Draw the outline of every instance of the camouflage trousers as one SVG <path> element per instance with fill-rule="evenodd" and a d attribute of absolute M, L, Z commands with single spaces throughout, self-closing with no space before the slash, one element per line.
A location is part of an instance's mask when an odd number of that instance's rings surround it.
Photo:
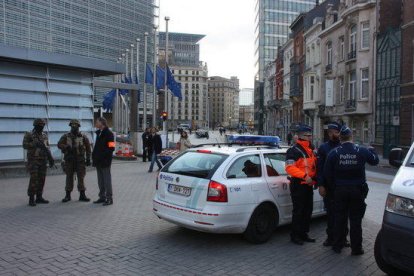
<path fill-rule="evenodd" d="M 75 164 L 72 162 L 66 162 L 65 168 L 66 178 L 66 184 L 65 191 L 70 192 L 72 192 L 74 187 L 74 176 L 76 172 L 78 186 L 77 184 L 78 191 L 85 191 L 86 189 L 84 184 L 84 180 L 86 173 L 86 168 L 85 161 L 83 160 L 77 160 Z"/>
<path fill-rule="evenodd" d="M 37 160 L 28 163 L 28 168 L 30 175 L 30 179 L 28 189 L 28 196 L 41 195 L 42 195 L 46 177 L 47 166 L 46 161 L 41 160 Z"/>

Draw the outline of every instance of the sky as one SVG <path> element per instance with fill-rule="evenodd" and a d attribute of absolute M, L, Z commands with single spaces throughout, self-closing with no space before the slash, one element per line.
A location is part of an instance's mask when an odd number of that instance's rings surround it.
<path fill-rule="evenodd" d="M 165 31 L 165 16 L 170 16 L 169 27 L 169 32 L 176 32 L 202 34 L 207 36 L 200 41 L 201 60 L 207 62 L 209 72 L 209 76 L 220 76 L 224 77 L 237 76 L 240 80 L 240 88 L 254 88 L 254 65 L 254 0 L 160 0 L 160 27 L 161 31 Z"/>

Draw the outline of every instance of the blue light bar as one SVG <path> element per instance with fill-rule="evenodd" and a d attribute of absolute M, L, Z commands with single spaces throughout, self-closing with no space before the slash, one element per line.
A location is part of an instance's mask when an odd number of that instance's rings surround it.
<path fill-rule="evenodd" d="M 277 136 L 271 136 L 251 135 L 226 135 L 227 137 L 227 141 L 228 143 L 241 144 L 264 145 L 271 145 L 278 146 L 280 142 L 280 138 Z"/>

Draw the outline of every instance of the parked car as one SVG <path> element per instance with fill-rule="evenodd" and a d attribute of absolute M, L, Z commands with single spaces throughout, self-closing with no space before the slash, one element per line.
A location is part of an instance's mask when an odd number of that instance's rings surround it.
<path fill-rule="evenodd" d="M 288 177 L 285 168 L 285 157 L 287 149 L 265 146 L 249 146 L 231 145 L 224 146 L 219 144 L 190 149 L 170 161 L 160 172 L 156 181 L 156 193 L 153 200 L 153 208 L 155 215 L 162 219 L 184 227 L 200 231 L 215 233 L 243 233 L 245 238 L 254 243 L 262 243 L 270 239 L 276 226 L 290 224 L 292 217 L 292 204 L 290 194 Z M 315 191 L 313 216 L 320 216 L 325 214 L 323 201 L 319 194 Z"/>
<path fill-rule="evenodd" d="M 198 138 L 205 138 L 209 139 L 209 134 L 208 130 L 200 129 L 199 128 L 196 132 L 197 139 Z"/>
<path fill-rule="evenodd" d="M 179 124 L 177 127 L 177 131 L 180 133 L 183 131 L 189 131 L 190 127 L 190 124 Z"/>
<path fill-rule="evenodd" d="M 376 238 L 374 251 L 376 261 L 380 269 L 386 273 L 392 275 L 414 275 L 414 142 L 404 159 L 403 149 L 397 148 L 392 150 L 389 157 L 390 164 L 399 168 L 398 172 L 395 176 L 390 188 L 386 203 L 382 226 Z"/>

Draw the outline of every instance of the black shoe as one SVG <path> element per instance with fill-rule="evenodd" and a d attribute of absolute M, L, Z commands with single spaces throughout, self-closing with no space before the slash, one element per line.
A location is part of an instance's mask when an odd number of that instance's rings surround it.
<path fill-rule="evenodd" d="M 302 239 L 304 242 L 313 243 L 317 242 L 316 241 L 316 239 L 312 238 L 311 238 L 307 235 L 305 235 Z"/>
<path fill-rule="evenodd" d="M 29 199 L 29 204 L 27 205 L 34 207 L 32 206 L 36 206 L 36 205 L 35 201 L 34 196 L 30 196 Z"/>
<path fill-rule="evenodd" d="M 90 199 L 86 197 L 85 192 L 86 191 L 80 191 L 79 201 L 85 202 L 89 202 L 90 200 Z"/>
<path fill-rule="evenodd" d="M 356 256 L 363 255 L 365 253 L 363 249 L 362 248 L 358 248 L 360 249 L 352 250 L 351 255 Z"/>
<path fill-rule="evenodd" d="M 113 204 L 113 199 L 107 199 L 103 204 L 103 206 L 108 206 Z"/>
<path fill-rule="evenodd" d="M 66 190 L 66 194 L 65 198 L 62 199 L 62 202 L 65 203 L 69 201 L 71 201 L 71 192 L 67 191 Z"/>
<path fill-rule="evenodd" d="M 92 203 L 97 204 L 98 204 L 106 202 L 107 201 L 103 198 L 100 198 Z"/>
<path fill-rule="evenodd" d="M 341 254 L 342 249 L 337 247 L 332 247 L 332 249 L 335 253 L 340 254 Z"/>
<path fill-rule="evenodd" d="M 44 199 L 42 196 L 43 195 L 37 195 L 36 197 L 36 201 L 34 201 L 38 204 L 48 204 L 49 202 L 49 201 Z"/>
<path fill-rule="evenodd" d="M 349 241 L 347 240 L 345 240 L 344 245 L 344 247 L 349 248 L 351 245 Z"/>
<path fill-rule="evenodd" d="M 291 242 L 298 245 L 303 245 L 304 243 L 305 242 L 301 239 L 297 237 L 291 237 Z"/>
<path fill-rule="evenodd" d="M 327 238 L 323 244 L 323 246 L 327 247 L 332 246 L 332 241 L 328 239 Z"/>

